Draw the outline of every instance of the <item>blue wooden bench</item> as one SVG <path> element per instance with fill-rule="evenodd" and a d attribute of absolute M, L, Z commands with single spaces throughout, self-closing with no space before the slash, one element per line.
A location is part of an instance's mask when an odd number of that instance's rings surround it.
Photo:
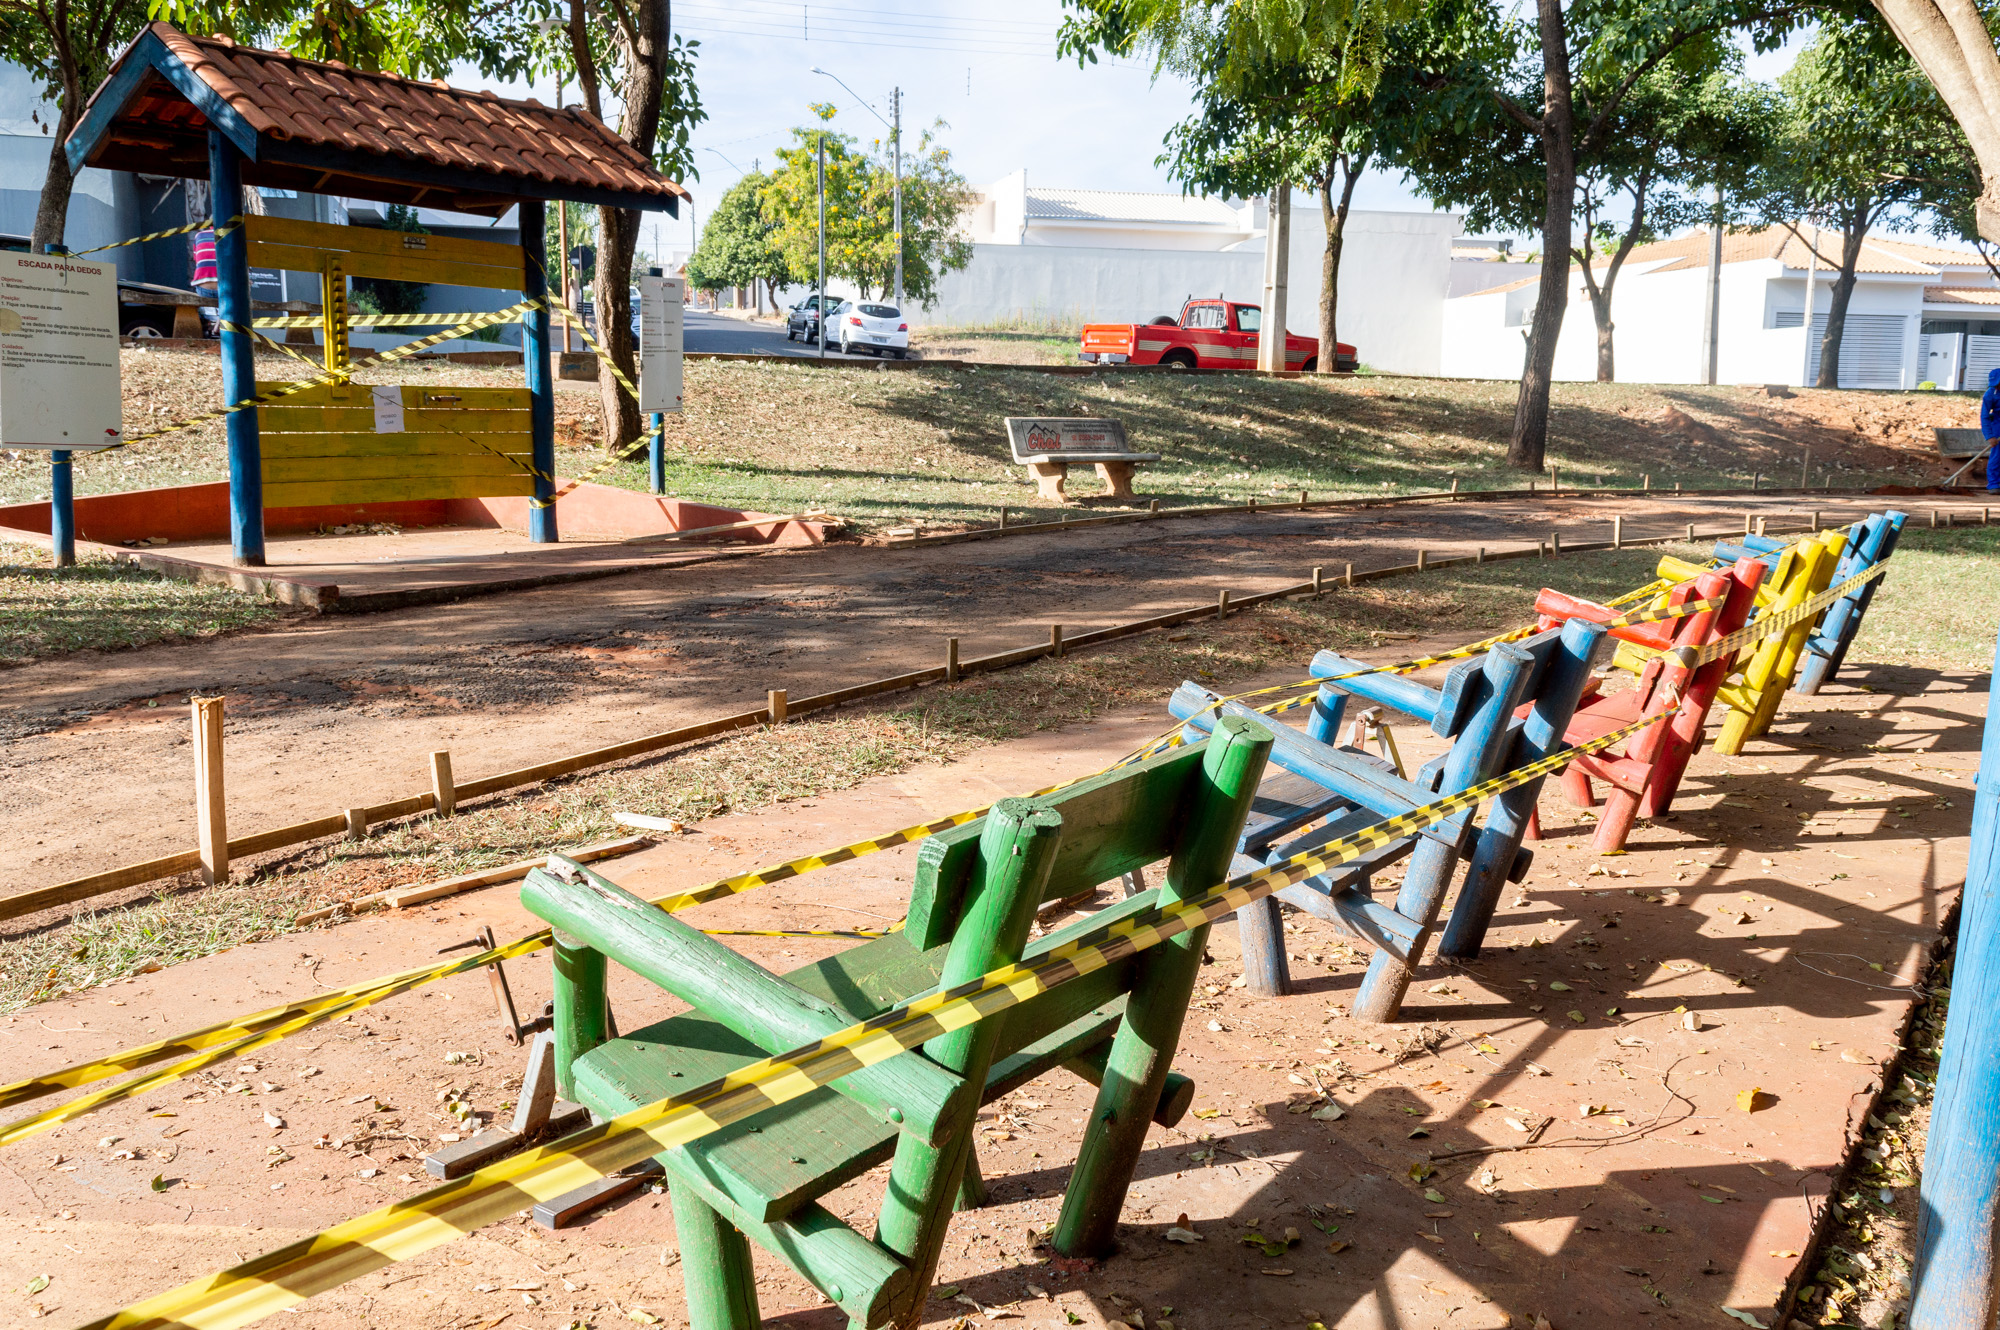
<path fill-rule="evenodd" d="M 1799 694 L 1812 695 L 1836 675 L 1882 579 L 1878 577 L 1837 600 L 1826 609 L 1804 646 L 1804 657 L 1798 667 L 1791 691 Z M 1870 515 L 1849 527 L 1848 542 L 1830 579 L 1833 586 L 1892 557 L 1908 515 L 1900 511 L 1890 510 Z M 1748 555 L 1772 564 L 1786 544 L 1779 540 L 1751 535 L 1732 543 L 1718 543 L 1714 556 L 1730 561 Z"/>
<path fill-rule="evenodd" d="M 1276 863 L 1555 750 L 1581 695 L 1604 629 L 1581 621 L 1456 663 L 1438 688 L 1389 674 L 1369 674 L 1321 686 L 1303 732 L 1278 726 L 1270 762 L 1279 769 L 1259 789 L 1239 849 L 1239 869 Z M 1466 815 L 1391 842 L 1334 871 L 1282 889 L 1276 898 L 1347 930 L 1376 949 L 1353 1010 L 1358 1019 L 1395 1020 L 1417 960 L 1433 931 L 1457 864 L 1469 855 L 1474 879 L 1496 899 L 1502 880 L 1520 880 L 1533 854 L 1521 846 L 1540 787 L 1538 780 L 1496 805 L 1483 828 Z M 1405 782 L 1368 755 L 1332 743 L 1350 694 L 1414 716 L 1453 741 L 1451 749 Z M 1247 989 L 1266 996 L 1289 992 L 1288 964 L 1275 900 L 1267 899 L 1238 912 Z M 1212 724 L 1217 697 L 1196 685 L 1183 684 L 1170 701 L 1170 711 L 1198 733 Z M 1394 906 L 1377 901 L 1369 889 L 1373 875 L 1408 858 Z M 1314 659 L 1311 674 L 1323 679 L 1367 668 L 1331 651 Z M 1252 715 L 1239 703 L 1221 706 L 1224 715 Z"/>
<path fill-rule="evenodd" d="M 570 860 L 529 874 L 521 899 L 554 929 L 556 1085 L 602 1118 L 660 1100 L 1009 963 L 1034 959 L 1157 904 L 1202 896 L 1224 880 L 1272 740 L 1261 724 L 1227 719 L 1211 742 L 1167 753 L 1040 798 L 1001 800 L 985 817 L 924 841 L 918 855 L 907 928 L 779 977 Z M 1062 1066 L 1100 1087 L 1051 1242 L 1064 1256 L 1103 1256 L 1113 1248 L 1117 1218 L 1151 1123 L 1176 1121 L 1191 1101 L 1193 1084 L 1169 1071 L 1207 938 L 1202 926 L 1061 984 L 1029 1000 L 658 1156 L 668 1178 L 693 1330 L 752 1330 L 760 1324 L 750 1241 L 786 1262 L 847 1314 L 851 1330 L 919 1324 L 953 1211 L 981 1202 L 972 1133 L 978 1107 Z M 1163 884 L 1037 939 L 1029 936 L 1038 906 L 1164 859 Z M 617 1036 L 607 1027 L 606 961 L 614 960 L 695 1008 Z M 849 1227 L 818 1199 L 884 1162 L 892 1162 L 887 1190 L 872 1234 Z"/>

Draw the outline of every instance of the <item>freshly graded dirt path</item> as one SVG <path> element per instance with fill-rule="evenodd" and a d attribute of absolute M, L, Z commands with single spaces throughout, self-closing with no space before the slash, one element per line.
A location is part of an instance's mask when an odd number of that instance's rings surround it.
<path fill-rule="evenodd" d="M 1533 543 L 1558 526 L 1572 543 L 1609 539 L 1611 514 L 1625 513 L 1628 539 L 1738 523 L 1747 509 L 1782 520 L 1801 506 L 1779 498 L 1684 501 L 1658 495 L 1655 502 L 1570 499 L 1187 519 L 902 551 L 847 546 L 763 556 L 372 616 L 301 618 L 278 628 L 205 642 L 72 657 L 9 671 L 0 712 L 0 894 L 10 894 L 193 847 L 188 696 L 223 694 L 228 700 L 226 775 L 230 832 L 237 836 L 427 789 L 427 753 L 447 747 L 460 781 L 758 705 L 771 687 L 801 696 L 939 663 L 946 635 L 960 636 L 965 657 L 1045 641 L 1050 622 L 1076 632 L 1215 600 L 1219 588 L 1244 594 L 1305 580 L 1313 565 L 1367 569 L 1411 562 L 1418 547 L 1444 554 Z M 1833 521 L 1899 501 L 1814 499 Z"/>
<path fill-rule="evenodd" d="M 1233 924 L 1218 926 L 1176 1063 L 1198 1083 L 1194 1111 L 1174 1129 L 1153 1129 L 1120 1225 L 1121 1252 L 1099 1267 L 1053 1264 L 1040 1236 L 1056 1215 L 1092 1092 L 1056 1071 L 982 1114 L 978 1152 L 993 1202 L 954 1218 L 926 1327 L 1117 1330 L 1169 1321 L 1179 1330 L 1471 1330 L 1730 1325 L 1724 1306 L 1770 1325 L 1876 1087 L 1932 942 L 1962 880 L 1986 679 L 1976 672 L 1856 663 L 1820 697 L 1790 698 L 1771 732 L 1734 759 L 1698 754 L 1673 814 L 1636 830 L 1626 856 L 1589 854 L 1589 818 L 1546 790 L 1543 841 L 1528 882 L 1505 895 L 1483 959 L 1457 970 L 1426 961 L 1396 1026 L 1361 1026 L 1347 1017 L 1368 953 L 1305 915 L 1289 920 L 1296 994 L 1271 1002 L 1243 994 Z M 0 1324 L 74 1324 L 422 1190 L 421 1156 L 461 1130 L 444 1101 L 469 1101 L 476 1121 L 506 1116 L 523 1060 L 497 1036 L 484 979 L 469 974 L 0 1151 L 0 1284 L 14 1314 Z M 302 1330 L 397 1326 L 532 1329 L 686 1322 L 679 1256 L 666 1197 L 644 1194 L 556 1236 L 510 1220 L 311 1301 L 285 1322 Z M 535 926 L 511 885 L 208 957 L 0 1017 L 0 1048 L 24 1075 L 427 960 L 488 922 L 506 939 Z M 720 817 L 605 870 L 635 892 L 658 894 L 1097 769 L 1159 728 L 1155 702 L 754 816 Z M 915 847 L 905 847 L 689 912 L 707 928 L 876 927 L 904 910 Z M 761 1313 L 788 1330 L 840 1330 L 841 1316 L 776 1260 L 758 1256 Z M 673 1013 L 680 1004 L 615 967 L 611 1000 L 626 1031 Z M 733 937 L 728 943 L 779 972 L 848 945 L 840 941 Z M 884 1183 L 879 1169 L 827 1197 L 829 1208 L 867 1232 Z M 544 952 L 509 964 L 516 993 L 531 1011 L 549 994 Z M 1431 757 L 1439 743 L 1411 724 L 1397 731 L 1411 763 Z M 1204 1241 L 1184 1246 L 1164 1238 L 1182 1216 Z M 1768 1096 L 1755 1114 L 1735 1104 L 1753 1086 Z M 304 733 L 268 727 L 273 745 Z M 1329 1099 L 1345 1116 L 1314 1119 Z"/>

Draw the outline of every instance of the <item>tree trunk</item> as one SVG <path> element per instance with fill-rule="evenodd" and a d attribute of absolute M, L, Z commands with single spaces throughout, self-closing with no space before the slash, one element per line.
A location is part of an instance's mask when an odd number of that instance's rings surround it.
<path fill-rule="evenodd" d="M 1564 16 L 1560 0 L 1536 0 L 1544 63 L 1545 101 L 1540 123 L 1545 160 L 1545 212 L 1543 228 L 1543 267 L 1507 457 L 1509 465 L 1534 472 L 1543 469 L 1554 360 L 1567 302 L 1575 182 L 1574 119 Z"/>
<path fill-rule="evenodd" d="M 593 292 L 601 351 L 600 390 L 608 446 L 620 446 L 640 436 L 642 428 L 636 399 L 621 386 L 613 372 L 613 365 L 636 385 L 637 365 L 631 327 L 630 284 L 642 217 L 638 210 L 599 208 L 599 243 Z M 621 32 L 623 78 L 620 99 L 624 111 L 618 133 L 650 161 L 653 156 L 658 134 L 669 51 L 671 7 L 667 0 L 639 0 L 631 9 L 633 25 L 629 36 Z"/>
<path fill-rule="evenodd" d="M 1608 284 L 1590 295 L 1596 329 L 1596 379 L 1600 382 L 1615 382 L 1614 327 L 1611 318 L 1611 293 Z"/>
<path fill-rule="evenodd" d="M 1851 213 L 1844 232 L 1840 271 L 1831 292 L 1828 322 L 1822 343 L 1819 370 L 1815 387 L 1837 389 L 1840 352 L 1844 334 L 1844 322 L 1851 296 L 1857 281 L 1857 265 L 1867 227 L 1867 209 L 1862 209 L 1857 216 Z M 1810 337 L 1809 316 L 1807 326 Z"/>
<path fill-rule="evenodd" d="M 64 95 L 61 106 L 32 234 L 32 248 L 35 253 L 45 252 L 45 246 L 64 243 L 67 212 L 74 189 L 75 173 L 71 171 L 63 145 L 80 117 L 77 107 L 83 105 L 83 98 Z"/>
<path fill-rule="evenodd" d="M 1332 199 L 1332 180 L 1339 167 L 1338 158 L 1322 179 L 1320 193 L 1327 240 L 1322 260 L 1322 282 L 1318 314 L 1319 349 L 1315 369 L 1320 374 L 1336 373 L 1338 356 L 1337 317 L 1339 268 L 1344 241 L 1344 227 L 1350 211 L 1352 196 L 1359 176 L 1365 169 L 1369 154 L 1364 152 L 1348 163 L 1338 205 Z"/>
<path fill-rule="evenodd" d="M 1875 6 L 1932 84 L 1966 136 L 1981 170 L 1982 192 L 1976 208 L 1977 230 L 1982 238 L 2000 244 L 2000 58 L 1978 8 L 1969 0 L 1872 0 Z"/>

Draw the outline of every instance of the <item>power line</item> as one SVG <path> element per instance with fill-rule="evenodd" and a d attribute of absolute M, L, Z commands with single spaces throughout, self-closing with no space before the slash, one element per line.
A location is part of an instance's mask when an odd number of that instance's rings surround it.
<path fill-rule="evenodd" d="M 999 50 L 993 43 L 916 44 L 861 37 L 834 37 L 815 34 L 810 38 L 759 28 L 736 28 L 702 24 L 702 30 L 728 35 L 739 35 L 791 41 L 803 44 L 823 43 L 886 49 L 939 52 L 960 52 L 1007 56 L 1055 57 L 1056 51 L 1053 45 Z"/>
<path fill-rule="evenodd" d="M 827 21 L 840 22 L 843 16 L 854 16 L 872 22 L 904 27 L 990 31 L 1018 29 L 1041 33 L 1050 31 L 1049 25 L 1040 21 L 984 17 L 960 18 L 948 15 L 923 15 L 919 14 L 887 15 L 876 9 L 833 4 L 782 2 L 778 0 L 741 0 L 740 4 L 728 6 L 731 12 L 754 10 L 768 12 L 773 19 L 781 16 L 789 23 L 795 15 L 802 21 L 829 15 Z M 692 7 L 703 7 L 699 0 Z"/>

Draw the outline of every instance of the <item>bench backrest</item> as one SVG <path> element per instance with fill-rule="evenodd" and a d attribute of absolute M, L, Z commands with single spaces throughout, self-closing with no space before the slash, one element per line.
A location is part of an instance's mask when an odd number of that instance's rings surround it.
<path fill-rule="evenodd" d="M 1155 460 L 1157 455 L 1136 451 L 1130 446 L 1122 421 L 1091 418 L 1032 418 L 1010 417 L 1005 420 L 1013 460 L 1018 463 L 1070 460 Z"/>
<path fill-rule="evenodd" d="M 1034 807 L 1052 809 L 1062 816 L 1062 834 L 1041 900 L 1064 898 L 1160 860 L 1169 860 L 1168 878 L 1175 876 L 1173 861 L 1188 854 L 1203 822 L 1193 814 L 1216 798 L 1209 744 L 1199 743 L 1170 750 L 1133 766 L 1106 772 L 1057 792 L 1028 800 Z M 905 929 L 910 945 L 926 950 L 955 936 L 964 902 L 974 895 L 991 866 L 981 853 L 982 818 L 927 839 L 920 848 Z M 1266 736 L 1262 741 L 1268 749 L 1268 733 L 1252 723 L 1249 727 Z M 1243 722 L 1232 722 L 1232 733 L 1246 728 Z M 1230 835 L 1241 829 L 1239 814 Z"/>

